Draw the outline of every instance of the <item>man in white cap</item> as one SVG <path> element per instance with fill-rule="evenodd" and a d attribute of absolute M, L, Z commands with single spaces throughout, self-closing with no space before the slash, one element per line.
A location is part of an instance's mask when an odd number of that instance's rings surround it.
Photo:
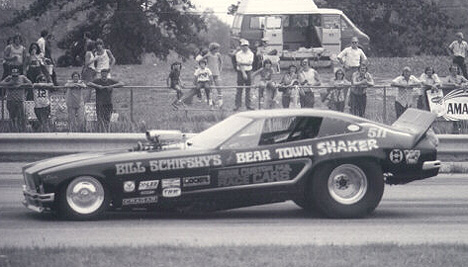
<path fill-rule="evenodd" d="M 453 41 L 449 46 L 449 50 L 453 57 L 453 63 L 459 66 L 460 70 L 461 70 L 464 77 L 468 78 L 467 70 L 465 62 L 465 58 L 467 54 L 468 50 L 468 44 L 467 42 L 463 40 L 463 33 L 461 32 L 457 32 L 456 34 L 457 40 Z"/>
<path fill-rule="evenodd" d="M 411 75 L 411 68 L 407 66 L 403 68 L 402 75 L 399 76 L 392 81 L 391 85 L 398 88 L 398 93 L 395 100 L 395 110 L 397 118 L 402 115 L 405 110 L 410 107 L 417 107 L 413 103 L 413 88 L 421 86 L 421 83 L 415 76 Z"/>
<path fill-rule="evenodd" d="M 235 55 L 237 66 L 236 65 L 237 75 L 237 86 L 251 86 L 252 82 L 251 75 L 252 69 L 252 65 L 254 60 L 254 56 L 253 52 L 249 48 L 249 41 L 241 38 L 240 42 L 241 50 L 236 53 Z M 244 88 L 240 87 L 236 90 L 235 105 L 234 111 L 239 110 L 242 104 L 242 93 Z M 250 91 L 250 87 L 245 89 L 245 104 L 247 109 L 254 109 L 251 105 Z"/>

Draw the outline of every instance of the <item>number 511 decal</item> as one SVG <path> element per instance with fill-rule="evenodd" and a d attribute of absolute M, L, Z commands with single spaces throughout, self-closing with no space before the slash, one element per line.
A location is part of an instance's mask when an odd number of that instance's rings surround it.
<path fill-rule="evenodd" d="M 370 128 L 368 132 L 368 137 L 371 138 L 386 138 L 387 132 L 385 129 L 379 128 Z"/>

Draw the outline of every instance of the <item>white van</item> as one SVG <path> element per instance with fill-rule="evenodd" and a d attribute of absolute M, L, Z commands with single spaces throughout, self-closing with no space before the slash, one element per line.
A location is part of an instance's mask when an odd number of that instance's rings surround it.
<path fill-rule="evenodd" d="M 231 50 L 235 51 L 241 38 L 249 40 L 251 46 L 263 38 L 268 39 L 268 46 L 276 49 L 281 59 L 286 60 L 297 60 L 308 57 L 318 57 L 322 59 L 329 59 L 331 55 L 335 55 L 350 44 L 351 38 L 355 36 L 359 39 L 360 45 L 366 52 L 369 46 L 369 37 L 356 27 L 353 23 L 341 10 L 318 8 L 312 0 L 242 0 L 235 15 L 231 29 Z"/>

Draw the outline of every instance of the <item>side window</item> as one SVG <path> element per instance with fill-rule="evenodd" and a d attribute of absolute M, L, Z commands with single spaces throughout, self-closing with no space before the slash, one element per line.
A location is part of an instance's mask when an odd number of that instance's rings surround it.
<path fill-rule="evenodd" d="M 323 120 L 323 121 L 321 129 L 319 133 L 319 137 L 323 137 L 327 136 L 343 134 L 351 132 L 353 132 L 348 128 L 352 123 L 349 122 L 331 118 L 327 118 Z"/>
<path fill-rule="evenodd" d="M 309 26 L 309 15 L 293 15 L 292 17 L 292 21 L 290 21 L 290 27 L 303 28 L 305 28 Z"/>
<path fill-rule="evenodd" d="M 281 21 L 282 21 L 281 17 L 277 16 L 273 17 L 267 17 L 266 19 L 266 23 L 267 29 L 280 29 L 281 27 Z"/>
<path fill-rule="evenodd" d="M 321 27 L 322 25 L 321 15 L 319 14 L 313 14 L 315 15 L 311 15 L 311 21 L 312 25 L 317 27 Z"/>
<path fill-rule="evenodd" d="M 289 28 L 290 26 L 290 17 L 289 15 L 285 15 L 284 17 L 283 15 L 283 27 L 285 28 Z"/>
<path fill-rule="evenodd" d="M 221 149 L 235 149 L 252 148 L 258 146 L 261 132 L 264 122 L 263 120 L 257 120 L 232 137 L 226 142 L 221 146 Z"/>
<path fill-rule="evenodd" d="M 265 123 L 262 132 L 259 145 L 264 145 L 288 142 L 291 141 L 303 140 L 307 139 L 314 138 L 318 135 L 321 125 L 322 118 L 314 117 L 286 117 L 282 118 L 274 118 L 265 120 Z"/>
<path fill-rule="evenodd" d="M 265 17 L 255 16 L 250 18 L 250 29 L 264 29 L 265 27 Z"/>
<path fill-rule="evenodd" d="M 342 31 L 347 30 L 349 27 L 350 29 L 350 26 L 348 22 L 342 17 L 341 18 L 341 27 Z"/>

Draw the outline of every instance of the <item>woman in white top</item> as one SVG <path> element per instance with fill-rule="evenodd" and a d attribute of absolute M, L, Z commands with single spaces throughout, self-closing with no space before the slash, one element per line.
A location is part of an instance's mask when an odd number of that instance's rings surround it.
<path fill-rule="evenodd" d="M 25 48 L 22 44 L 22 39 L 21 35 L 18 34 L 13 37 L 13 43 L 6 48 L 5 51 L 4 58 L 8 64 L 10 70 L 14 68 L 18 69 L 20 73 L 20 74 L 24 74 L 24 67 L 25 61 L 27 54 L 27 52 Z M 8 75 L 11 74 L 10 72 Z"/>
<path fill-rule="evenodd" d="M 95 68 L 96 58 L 93 52 L 95 48 L 95 42 L 91 41 L 86 44 L 85 62 L 82 70 L 81 75 L 82 80 L 86 83 L 91 82 L 95 79 L 96 79 L 96 66 Z M 87 88 L 83 90 L 83 96 L 84 102 L 89 102 L 95 100 L 95 91 L 91 89 Z"/>
<path fill-rule="evenodd" d="M 96 44 L 96 50 L 94 55 L 95 57 L 95 66 L 96 74 L 99 75 L 102 69 L 110 69 L 115 63 L 115 59 L 112 53 L 109 49 L 105 49 L 104 46 L 102 39 L 97 39 Z"/>

